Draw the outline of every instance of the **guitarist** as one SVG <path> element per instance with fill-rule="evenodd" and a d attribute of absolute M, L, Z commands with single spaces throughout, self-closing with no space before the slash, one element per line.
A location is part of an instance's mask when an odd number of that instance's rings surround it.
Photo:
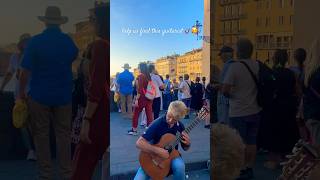
<path fill-rule="evenodd" d="M 185 104 L 181 101 L 175 101 L 170 103 L 167 113 L 159 118 L 153 122 L 146 132 L 137 140 L 136 144 L 139 149 L 144 152 L 153 154 L 162 158 L 165 159 L 169 158 L 169 154 L 168 151 L 160 147 L 152 146 L 152 144 L 157 144 L 160 140 L 163 135 L 167 133 L 171 133 L 171 134 L 175 135 L 179 132 L 182 133 L 182 140 L 180 141 L 182 148 L 186 151 L 188 150 L 191 144 L 188 134 L 184 132 L 184 126 L 179 120 L 185 117 L 187 113 L 187 108 Z M 178 158 L 172 160 L 171 165 L 171 169 L 175 180 L 185 180 L 185 164 L 182 158 L 178 156 Z M 140 166 L 134 179 L 135 180 L 146 180 L 150 178 L 144 171 Z M 178 149 L 178 145 L 174 148 Z"/>

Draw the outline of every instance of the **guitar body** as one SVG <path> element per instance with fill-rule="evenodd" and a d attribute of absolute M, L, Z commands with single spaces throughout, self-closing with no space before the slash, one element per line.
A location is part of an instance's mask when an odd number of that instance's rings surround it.
<path fill-rule="evenodd" d="M 162 180 L 169 174 L 171 166 L 171 161 L 176 158 L 180 156 L 180 153 L 173 146 L 173 148 L 168 159 L 163 159 L 159 157 L 141 151 L 140 154 L 139 158 L 140 164 L 142 168 L 148 176 L 150 176 L 152 180 Z M 172 134 L 168 133 L 162 136 L 159 142 L 160 143 L 153 145 L 155 146 L 163 148 L 170 143 L 174 142 L 176 140 L 176 136 Z"/>

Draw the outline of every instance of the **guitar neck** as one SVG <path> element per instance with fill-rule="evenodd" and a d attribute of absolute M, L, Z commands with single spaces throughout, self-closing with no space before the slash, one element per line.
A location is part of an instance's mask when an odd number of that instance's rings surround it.
<path fill-rule="evenodd" d="M 189 134 L 194 127 L 195 127 L 200 123 L 201 119 L 198 117 L 196 117 L 189 126 L 185 129 L 185 133 Z M 178 145 L 182 138 L 182 134 L 181 133 L 174 143 L 173 146 L 174 148 L 177 144 Z"/>

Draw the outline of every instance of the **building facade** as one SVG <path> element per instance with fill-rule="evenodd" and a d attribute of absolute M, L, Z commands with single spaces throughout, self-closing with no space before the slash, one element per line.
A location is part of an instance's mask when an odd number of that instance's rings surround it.
<path fill-rule="evenodd" d="M 169 74 L 170 78 L 176 78 L 177 61 L 177 57 L 179 57 L 179 55 L 171 55 L 173 56 L 169 56 L 158 59 L 155 63 L 155 67 L 159 74 L 160 75 L 163 77 L 164 77 Z"/>
<path fill-rule="evenodd" d="M 255 48 L 253 57 L 262 61 L 270 60 L 275 49 L 287 49 L 289 54 L 292 55 L 293 41 L 293 30 L 294 0 L 215 0 L 214 31 L 214 54 L 213 52 L 214 59 L 218 65 L 222 65 L 218 55 L 218 51 L 224 44 L 234 48 L 237 41 L 240 37 L 245 37 L 251 40 L 254 44 Z"/>
<path fill-rule="evenodd" d="M 185 54 L 178 57 L 177 58 L 177 71 L 176 77 L 183 76 L 184 74 L 188 74 L 190 78 L 190 80 L 195 80 L 196 77 L 201 77 L 203 76 L 202 67 L 202 62 L 203 58 L 202 57 L 203 53 L 202 49 L 197 49 L 186 53 Z"/>

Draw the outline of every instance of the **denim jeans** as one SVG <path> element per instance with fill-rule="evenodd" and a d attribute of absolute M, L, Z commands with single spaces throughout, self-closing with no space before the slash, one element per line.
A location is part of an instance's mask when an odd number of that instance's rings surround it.
<path fill-rule="evenodd" d="M 173 180 L 185 180 L 185 164 L 181 157 L 179 157 L 171 161 L 171 167 L 173 174 Z M 144 171 L 140 166 L 134 180 L 147 180 L 151 179 Z"/>
<path fill-rule="evenodd" d="M 172 96 L 169 92 L 169 94 L 164 94 L 163 97 L 163 108 L 164 110 L 168 110 L 168 108 L 172 100 Z"/>

